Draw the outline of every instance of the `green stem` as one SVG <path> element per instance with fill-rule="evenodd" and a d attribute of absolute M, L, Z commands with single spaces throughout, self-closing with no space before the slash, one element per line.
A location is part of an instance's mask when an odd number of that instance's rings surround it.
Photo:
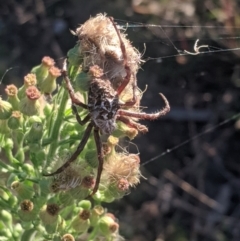
<path fill-rule="evenodd" d="M 98 226 L 95 226 L 91 233 L 88 237 L 87 241 L 94 241 L 96 236 L 98 232 Z"/>
<path fill-rule="evenodd" d="M 5 153 L 7 157 L 9 162 L 14 166 L 16 167 L 19 166 L 20 162 L 15 158 L 14 157 L 12 153 L 12 150 L 9 148 L 5 148 Z"/>
<path fill-rule="evenodd" d="M 50 145 L 48 154 L 47 159 L 46 166 L 49 166 L 55 154 L 57 147 L 59 146 L 58 141 L 60 132 L 60 128 L 63 120 L 64 113 L 66 106 L 68 98 L 68 93 L 62 87 L 59 92 L 60 92 L 58 96 L 57 100 L 60 99 L 60 103 L 59 107 L 57 111 L 57 116 L 55 120 L 52 123 L 51 129 L 50 138 L 52 141 L 51 145 Z"/>

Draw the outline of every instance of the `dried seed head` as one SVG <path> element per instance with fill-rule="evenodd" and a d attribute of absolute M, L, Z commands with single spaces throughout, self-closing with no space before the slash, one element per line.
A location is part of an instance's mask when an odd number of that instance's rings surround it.
<path fill-rule="evenodd" d="M 89 219 L 90 218 L 90 214 L 91 214 L 89 210 L 83 210 L 78 213 L 80 214 L 78 214 L 80 219 L 85 220 Z"/>
<path fill-rule="evenodd" d="M 34 211 L 34 206 L 33 202 L 30 202 L 32 201 L 25 199 L 27 200 L 22 201 L 20 204 L 20 211 L 19 209 L 18 214 L 21 220 L 27 222 L 33 221 L 36 220 L 37 213 L 38 212 Z"/>
<path fill-rule="evenodd" d="M 59 206 L 56 204 L 48 204 L 46 208 L 46 212 L 47 211 L 49 215 L 54 216 L 56 216 L 60 210 Z"/>
<path fill-rule="evenodd" d="M 79 165 L 71 165 L 68 167 L 62 172 L 54 176 L 54 177 L 50 186 L 51 191 L 55 193 L 59 191 L 65 191 L 76 188 L 76 187 L 80 186 L 82 181 L 80 167 L 79 169 Z"/>
<path fill-rule="evenodd" d="M 141 175 L 139 162 L 140 162 L 138 155 L 135 154 L 117 153 L 113 156 L 109 156 L 107 160 L 104 164 L 104 168 L 102 176 L 102 182 L 109 182 L 110 185 L 113 185 L 119 187 L 119 189 L 126 189 L 128 187 L 134 186 L 138 184 L 140 180 L 139 179 Z"/>
<path fill-rule="evenodd" d="M 126 179 L 122 178 L 120 180 L 119 179 L 117 183 L 117 187 L 120 191 L 124 192 L 128 190 L 129 188 L 129 183 Z"/>
<path fill-rule="evenodd" d="M 125 64 L 125 60 L 130 67 L 131 71 L 135 76 L 141 62 L 141 57 L 139 53 L 131 44 L 124 34 L 120 32 L 121 28 L 117 24 L 115 29 L 115 27 L 109 17 L 105 17 L 107 15 L 99 14 L 95 17 L 91 18 L 82 25 L 76 30 L 76 34 L 79 38 L 80 46 L 80 51 L 83 56 L 83 68 L 88 70 L 90 66 L 97 65 L 101 67 L 108 77 L 112 83 L 121 83 L 126 75 Z M 126 50 L 124 54 L 122 50 L 119 36 L 120 35 L 121 41 L 122 41 Z M 119 31 L 118 35 L 116 29 Z M 124 56 L 124 55 L 126 55 L 126 61 Z"/>
<path fill-rule="evenodd" d="M 89 69 L 89 75 L 96 78 L 101 78 L 103 75 L 103 70 L 97 65 L 93 65 L 95 66 L 91 66 Z"/>
<path fill-rule="evenodd" d="M 29 212 L 33 210 L 34 206 L 34 204 L 29 200 L 25 200 L 21 202 L 20 206 L 21 210 L 25 212 Z"/>

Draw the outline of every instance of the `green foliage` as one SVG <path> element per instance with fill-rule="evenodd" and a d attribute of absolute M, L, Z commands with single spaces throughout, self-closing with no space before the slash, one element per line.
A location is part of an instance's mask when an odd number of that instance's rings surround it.
<path fill-rule="evenodd" d="M 2 152 L 0 163 L 1 181 L 0 198 L 1 216 L 0 240 L 68 240 L 69 237 L 73 239 L 85 235 L 86 240 L 96 240 L 101 237 L 107 240 L 116 240 L 120 238 L 118 231 L 118 224 L 114 219 L 108 216 L 100 204 L 102 202 L 111 202 L 129 192 L 129 190 L 118 190 L 117 186 L 119 173 L 122 169 L 126 172 L 127 164 L 123 167 L 116 164 L 128 156 L 128 153 L 117 153 L 114 148 L 118 143 L 118 138 L 111 135 L 103 147 L 107 150 L 105 158 L 108 168 L 103 173 L 98 192 L 93 197 L 92 202 L 84 199 L 90 194 L 95 182 L 94 179 L 97 173 L 98 161 L 94 139 L 91 135 L 84 150 L 74 163 L 61 173 L 53 177 L 44 177 L 42 173 L 52 172 L 65 163 L 80 141 L 85 130 L 85 126 L 80 126 L 72 112 L 67 92 L 63 84 L 57 88 L 57 92 L 50 94 L 45 92 L 45 88 L 41 88 L 49 77 L 46 71 L 53 67 L 54 61 L 48 57 L 44 57 L 41 65 L 35 67 L 25 79 L 37 79 L 37 83 L 25 83 L 20 89 L 22 94 L 18 96 L 16 87 L 11 86 L 15 91 L 15 97 L 7 98 L 18 100 L 19 105 L 15 105 L 14 111 L 9 102 L 1 100 L 2 106 L 1 111 L 2 115 L 0 133 L 0 145 Z M 80 81 L 80 75 L 87 75 L 82 72 L 78 60 L 75 66 L 76 59 L 71 61 L 71 55 L 75 57 L 74 51 L 78 51 L 76 47 L 70 51 L 69 76 L 75 86 L 81 86 L 81 83 L 74 84 L 74 80 Z M 133 185 L 139 183 L 139 162 L 136 162 L 135 167 L 136 171 Z M 79 96 L 87 104 L 87 88 L 83 87 Z M 87 115 L 86 111 L 78 109 L 81 118 Z M 124 136 L 124 130 L 121 125 L 121 137 L 127 136 L 127 131 Z M 89 213 L 89 217 L 81 215 L 84 210 Z M 129 171 L 120 175 L 121 179 L 125 175 L 133 173 Z M 51 82 L 55 89 L 56 84 L 52 83 L 52 77 Z M 86 76 L 84 81 L 89 80 Z M 46 67 L 46 62 L 50 65 Z"/>

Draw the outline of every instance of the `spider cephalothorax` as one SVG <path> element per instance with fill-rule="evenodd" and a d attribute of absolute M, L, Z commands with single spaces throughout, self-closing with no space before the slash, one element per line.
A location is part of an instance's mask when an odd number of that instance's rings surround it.
<path fill-rule="evenodd" d="M 93 130 L 93 135 L 95 140 L 98 159 L 99 163 L 97 173 L 95 185 L 92 191 L 91 195 L 95 194 L 99 185 L 103 168 L 104 156 L 103 145 L 99 134 L 110 134 L 115 130 L 116 122 L 119 121 L 130 127 L 142 132 L 147 132 L 147 127 L 136 122 L 142 119 L 153 120 L 165 115 L 170 109 L 169 103 L 164 95 L 160 94 L 165 104 L 165 108 L 155 114 L 149 114 L 139 111 L 138 100 L 136 96 L 136 72 L 140 61 L 133 47 L 130 47 L 130 42 L 126 40 L 125 35 L 121 34 L 115 24 L 112 18 L 108 18 L 102 15 L 97 15 L 101 20 L 111 29 L 112 35 L 106 32 L 106 37 L 98 34 L 95 40 L 91 40 L 92 36 L 92 32 L 83 34 L 83 27 L 76 31 L 83 38 L 87 41 L 80 44 L 90 44 L 94 52 L 90 62 L 88 60 L 90 78 L 89 82 L 88 99 L 87 104 L 81 102 L 75 93 L 67 73 L 67 67 L 65 62 L 62 72 L 69 95 L 72 101 L 72 108 L 77 120 L 80 125 L 88 124 L 81 140 L 76 150 L 64 165 L 63 165 L 54 172 L 44 176 L 51 176 L 63 172 L 80 154 L 84 148 Z M 112 70 L 108 69 L 110 65 L 115 66 L 114 71 L 119 68 L 120 73 L 118 77 L 121 81 L 116 86 L 114 82 L 115 77 L 110 74 Z M 119 99 L 130 85 L 133 98 L 124 102 Z M 79 106 L 90 111 L 82 121 L 77 111 L 76 106 Z M 115 48 L 119 57 L 119 61 L 109 58 L 109 49 L 113 50 Z M 99 39 L 104 40 L 105 50 L 100 45 Z M 102 27 L 93 25 L 96 31 Z M 104 61 L 97 64 L 100 58 L 106 59 Z M 109 47 L 108 45 L 107 37 L 109 37 Z M 113 39 L 113 35 L 118 36 Z M 117 52 L 121 50 L 120 54 Z M 87 54 L 92 55 L 91 52 Z M 135 56 L 132 58 L 131 54 Z M 86 36 L 88 34 L 91 36 Z"/>

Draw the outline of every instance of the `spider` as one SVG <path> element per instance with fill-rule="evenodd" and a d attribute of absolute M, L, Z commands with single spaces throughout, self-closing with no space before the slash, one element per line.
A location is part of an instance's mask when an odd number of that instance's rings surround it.
<path fill-rule="evenodd" d="M 67 65 L 65 60 L 63 67 L 62 74 L 66 83 L 66 87 L 72 102 L 72 109 L 79 124 L 82 125 L 88 124 L 81 140 L 76 150 L 67 161 L 67 162 L 60 167 L 55 171 L 49 174 L 44 174 L 44 176 L 52 176 L 63 172 L 80 154 L 84 148 L 93 130 L 93 133 L 99 162 L 95 184 L 90 195 L 91 196 L 97 192 L 99 185 L 103 168 L 104 158 L 102 142 L 100 136 L 102 134 L 110 135 L 116 128 L 116 121 L 120 121 L 132 128 L 134 128 L 142 132 L 146 132 L 147 128 L 133 120 L 132 118 L 137 119 L 153 120 L 156 119 L 170 111 L 170 107 L 168 101 L 164 95 L 160 93 L 160 95 L 165 103 L 165 107 L 160 111 L 156 113 L 150 114 L 142 112 L 135 112 L 127 109 L 135 106 L 137 99 L 135 95 L 135 82 L 133 85 L 133 99 L 124 103 L 119 98 L 119 97 L 129 83 L 132 75 L 131 70 L 127 62 L 127 55 L 126 50 L 118 29 L 114 23 L 113 18 L 109 17 L 118 35 L 120 46 L 123 56 L 123 62 L 126 72 L 126 76 L 118 87 L 114 89 L 110 81 L 98 65 L 94 65 L 89 68 L 90 81 L 88 93 L 88 103 L 86 104 L 80 101 L 74 91 L 67 73 Z M 78 114 L 76 106 L 79 106 L 90 111 L 83 120 Z"/>

